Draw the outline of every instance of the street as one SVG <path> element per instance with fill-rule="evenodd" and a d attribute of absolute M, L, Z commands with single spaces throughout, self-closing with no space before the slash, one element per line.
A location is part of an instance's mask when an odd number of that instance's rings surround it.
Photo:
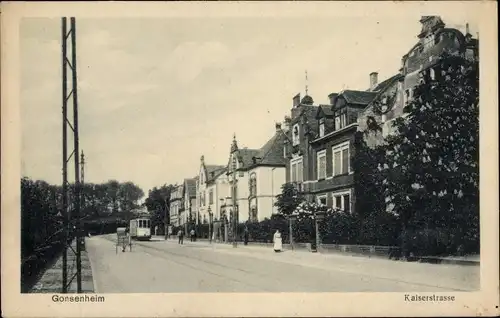
<path fill-rule="evenodd" d="M 413 292 L 467 291 L 479 289 L 479 266 L 439 265 L 416 263 L 409 263 L 379 259 L 338 255 L 324 255 L 315 253 L 286 251 L 282 253 L 275 253 L 269 248 L 246 246 L 234 248 L 230 245 L 201 242 L 189 242 L 185 240 L 184 245 L 178 245 L 175 239 L 166 241 L 158 237 L 146 242 L 133 242 L 132 251 L 115 253 L 115 243 L 116 235 L 103 235 L 88 238 L 86 245 L 92 268 L 95 289 L 97 293 L 227 292 Z"/>

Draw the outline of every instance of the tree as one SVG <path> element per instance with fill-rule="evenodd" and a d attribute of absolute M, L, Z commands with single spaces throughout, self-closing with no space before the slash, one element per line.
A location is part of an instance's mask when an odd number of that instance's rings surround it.
<path fill-rule="evenodd" d="M 355 139 L 355 144 L 356 154 L 352 160 L 352 165 L 355 172 L 354 177 L 354 185 L 356 196 L 356 210 L 351 214 L 357 218 L 359 227 L 357 240 L 359 244 L 368 245 L 392 245 L 397 244 L 395 239 L 399 230 L 394 227 L 396 221 L 394 215 L 386 211 L 386 206 L 384 198 L 384 187 L 381 186 L 384 177 L 377 168 L 379 164 L 385 160 L 385 149 L 382 147 L 369 147 L 365 139 L 367 134 L 374 133 L 368 130 L 364 132 L 357 132 Z M 380 127 L 371 126 L 378 132 Z"/>
<path fill-rule="evenodd" d="M 278 207 L 279 212 L 284 215 L 287 216 L 293 213 L 299 205 L 301 203 L 305 201 L 305 198 L 302 193 L 299 192 L 295 184 L 291 183 L 286 183 L 281 186 L 282 192 L 276 196 L 277 201 L 274 204 L 274 206 Z"/>
<path fill-rule="evenodd" d="M 117 213 L 119 209 L 118 202 L 118 196 L 120 185 L 118 181 L 114 180 L 109 180 L 105 185 L 107 193 L 110 198 L 112 204 L 111 209 L 112 213 Z"/>
<path fill-rule="evenodd" d="M 384 196 L 401 223 L 403 235 L 407 232 L 413 237 L 417 237 L 416 233 L 434 233 L 433 243 L 437 249 L 440 245 L 441 252 L 454 253 L 465 250 L 477 252 L 479 241 L 479 81 L 478 61 L 469 59 L 459 55 L 443 54 L 436 66 L 422 73 L 422 82 L 416 87 L 413 98 L 404 109 L 406 115 L 394 121 L 395 132 L 386 138 L 386 142 L 381 149 L 386 153 L 379 167 L 382 177 L 379 184 L 384 190 Z M 437 237 L 439 233 L 446 233 L 447 239 Z"/>
<path fill-rule="evenodd" d="M 144 195 L 143 190 L 132 182 L 127 182 L 119 184 L 117 195 L 117 199 L 118 205 L 120 209 L 120 213 L 126 220 L 130 219 L 135 209 L 139 208 L 138 202 Z"/>
<path fill-rule="evenodd" d="M 173 189 L 172 185 L 164 185 L 159 188 L 155 187 L 148 192 L 148 196 L 144 203 L 151 216 L 152 226 L 158 225 L 162 227 L 169 222 L 170 215 L 169 211 L 170 203 L 170 196 Z"/>

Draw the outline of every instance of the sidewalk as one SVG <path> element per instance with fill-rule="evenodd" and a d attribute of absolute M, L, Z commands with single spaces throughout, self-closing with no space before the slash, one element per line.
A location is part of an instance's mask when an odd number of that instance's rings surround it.
<path fill-rule="evenodd" d="M 437 286 L 445 288 L 466 291 L 480 289 L 480 266 L 464 266 L 452 264 L 432 264 L 426 263 L 397 261 L 380 258 L 356 257 L 334 253 L 323 254 L 304 251 L 294 251 L 286 250 L 281 253 L 275 253 L 272 248 L 239 244 L 235 249 L 231 244 L 219 243 L 210 243 L 206 241 L 191 242 L 185 240 L 183 245 L 211 247 L 215 252 L 220 253 L 245 256 L 263 260 L 287 263 L 327 271 L 337 271 L 362 275 L 367 279 L 376 278 L 432 286 Z M 178 240 L 168 240 L 167 244 L 178 244 Z"/>
<path fill-rule="evenodd" d="M 443 257 L 433 256 L 423 257 L 415 262 L 417 263 L 427 263 L 435 265 L 461 265 L 480 266 L 480 255 L 472 255 L 463 257 L 455 256 Z M 314 255 L 318 254 L 325 256 L 345 256 L 349 257 L 360 258 L 384 260 L 394 262 L 403 262 L 382 257 L 376 257 L 364 254 L 346 253 L 338 251 L 330 251 L 323 253 L 321 252 L 313 253 L 303 248 L 298 248 L 294 250 L 291 250 L 289 244 L 283 244 L 283 252 L 304 253 Z M 272 242 L 265 245 L 257 244 L 250 241 L 248 245 L 244 245 L 242 242 L 238 242 L 237 247 L 248 250 L 259 250 L 263 251 L 265 250 L 272 251 Z M 212 245 L 217 247 L 226 248 L 224 247 L 233 248 L 231 243 L 215 242 L 209 243 L 208 239 L 200 239 L 194 242 L 185 239 L 184 243 Z M 177 237 L 168 240 L 177 242 Z M 157 236 L 158 239 L 164 240 L 164 237 Z"/>
<path fill-rule="evenodd" d="M 53 266 L 46 270 L 39 281 L 35 284 L 30 293 L 62 293 L 62 253 Z M 82 293 L 93 293 L 94 291 L 93 277 L 90 262 L 86 251 L 81 251 L 82 285 Z M 68 282 L 76 272 L 76 255 L 70 250 L 67 251 L 67 262 L 68 268 L 67 272 Z M 77 293 L 77 282 L 75 277 L 68 288 L 68 293 Z M 76 250 L 76 240 L 72 245 L 73 249 Z"/>

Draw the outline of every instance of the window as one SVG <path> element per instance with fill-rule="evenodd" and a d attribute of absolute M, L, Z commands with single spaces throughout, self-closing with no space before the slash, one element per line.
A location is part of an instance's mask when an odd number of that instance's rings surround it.
<path fill-rule="evenodd" d="M 335 111 L 335 130 L 338 130 L 343 128 L 348 125 L 347 118 L 347 107 L 343 107 Z"/>
<path fill-rule="evenodd" d="M 350 210 L 350 195 L 348 194 L 344 194 L 346 195 L 343 195 L 344 206 L 343 210 L 348 213 L 352 212 Z"/>
<path fill-rule="evenodd" d="M 257 208 L 256 206 L 252 206 L 250 214 L 250 222 L 258 222 L 258 213 Z"/>
<path fill-rule="evenodd" d="M 303 162 L 302 158 L 297 158 L 290 161 L 290 181 L 293 182 L 302 182 L 303 180 Z"/>
<path fill-rule="evenodd" d="M 436 79 L 436 75 L 434 69 L 432 68 L 430 68 L 429 73 L 431 80 L 435 80 Z"/>
<path fill-rule="evenodd" d="M 214 203 L 213 190 L 210 190 L 209 193 L 209 204 L 212 205 Z"/>
<path fill-rule="evenodd" d="M 299 124 L 295 124 L 292 131 L 292 141 L 294 146 L 299 144 L 300 142 L 300 135 Z"/>
<path fill-rule="evenodd" d="M 350 173 L 350 164 L 349 145 L 349 141 L 336 146 L 332 147 L 333 159 L 333 176 L 341 175 Z"/>
<path fill-rule="evenodd" d="M 318 201 L 318 204 L 326 205 L 327 203 L 327 199 L 326 195 L 321 195 L 323 196 L 319 196 L 317 197 Z"/>
<path fill-rule="evenodd" d="M 286 145 L 284 146 L 283 147 L 283 157 L 286 158 L 287 158 L 287 149 Z"/>
<path fill-rule="evenodd" d="M 325 134 L 325 128 L 324 123 L 320 123 L 319 128 L 319 137 L 323 137 Z"/>
<path fill-rule="evenodd" d="M 326 150 L 321 150 L 323 151 L 318 152 L 317 157 L 317 174 L 318 180 L 327 178 L 326 177 Z"/>
<path fill-rule="evenodd" d="M 257 195 L 256 186 L 256 174 L 254 173 L 252 173 L 249 180 L 249 184 L 250 196 L 255 196 Z"/>
<path fill-rule="evenodd" d="M 333 193 L 333 201 L 334 207 L 343 211 L 349 213 L 351 212 L 351 208 L 350 191 L 345 191 L 341 192 Z"/>
<path fill-rule="evenodd" d="M 401 93 L 403 89 L 403 84 L 402 82 L 398 82 L 398 86 L 396 94 L 397 102 L 400 102 L 401 98 Z"/>
<path fill-rule="evenodd" d="M 411 100 L 413 96 L 413 91 L 410 87 L 410 89 L 406 89 L 404 95 L 404 103 L 405 105 L 409 103 Z"/>
<path fill-rule="evenodd" d="M 319 122 L 319 137 L 323 137 L 325 135 L 325 131 L 324 118 L 321 118 Z"/>

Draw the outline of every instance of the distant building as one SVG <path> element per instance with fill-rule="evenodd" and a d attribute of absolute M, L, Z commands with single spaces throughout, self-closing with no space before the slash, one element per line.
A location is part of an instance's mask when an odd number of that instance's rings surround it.
<path fill-rule="evenodd" d="M 236 208 L 238 212 L 238 222 L 240 223 L 248 221 L 253 222 L 259 222 L 277 212 L 277 210 L 274 206 L 275 196 L 281 192 L 281 187 L 285 180 L 286 160 L 283 155 L 283 145 L 285 137 L 281 129 L 281 125 L 277 123 L 275 134 L 261 148 L 257 149 L 240 148 L 234 136 L 230 151 L 227 173 L 230 185 L 227 192 L 227 196 L 221 208 L 222 217 L 226 216 L 228 221 L 232 221 L 233 201 L 231 182 L 236 177 L 236 185 L 235 189 L 236 203 Z"/>
<path fill-rule="evenodd" d="M 353 211 L 355 202 L 354 183 L 354 172 L 351 165 L 352 158 L 355 154 L 355 135 L 358 125 L 357 121 L 358 117 L 371 102 L 394 78 L 378 83 L 378 74 L 374 72 L 370 74 L 370 86 L 368 90 L 344 90 L 338 93 L 333 93 L 328 96 L 330 101 L 330 105 L 314 105 L 311 97 L 306 96 L 300 101 L 300 93 L 294 97 L 289 123 L 291 128 L 288 132 L 288 141 L 285 145 L 284 154 L 289 160 L 287 167 L 287 182 L 294 182 L 300 191 L 310 200 L 349 212 Z"/>
<path fill-rule="evenodd" d="M 183 213 L 185 209 L 183 197 L 183 192 L 184 184 L 177 185 L 177 183 L 173 189 L 170 196 L 170 225 L 177 226 L 184 225 L 185 219 Z"/>
<path fill-rule="evenodd" d="M 209 212 L 211 212 L 213 218 L 218 218 L 220 202 L 219 198 L 223 198 L 227 192 L 227 183 L 225 174 L 226 170 L 226 167 L 222 165 L 207 165 L 205 162 L 204 156 L 201 155 L 199 172 L 198 176 L 197 199 L 198 219 L 199 223 L 206 224 L 210 222 L 210 217 Z"/>
<path fill-rule="evenodd" d="M 197 181 L 198 177 L 187 179 L 184 180 L 183 192 L 184 210 L 185 212 L 183 216 L 186 218 L 188 223 L 195 224 L 199 224 L 198 213 L 198 208 L 196 202 L 196 197 Z"/>

